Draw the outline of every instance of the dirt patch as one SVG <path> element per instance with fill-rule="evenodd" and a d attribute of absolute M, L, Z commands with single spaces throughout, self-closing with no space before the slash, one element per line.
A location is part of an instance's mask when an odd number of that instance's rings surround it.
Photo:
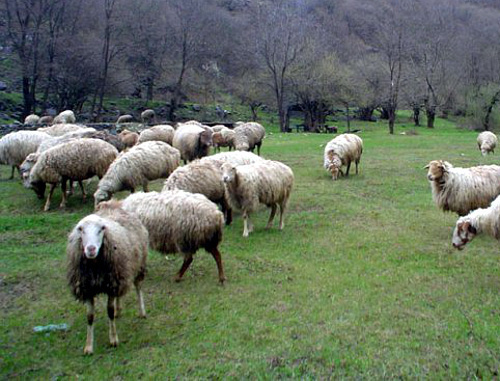
<path fill-rule="evenodd" d="M 0 309 L 6 311 L 14 306 L 16 300 L 21 297 L 28 294 L 34 296 L 36 288 L 36 285 L 32 282 L 25 280 L 18 282 L 10 282 L 5 280 L 5 275 L 0 275 Z"/>

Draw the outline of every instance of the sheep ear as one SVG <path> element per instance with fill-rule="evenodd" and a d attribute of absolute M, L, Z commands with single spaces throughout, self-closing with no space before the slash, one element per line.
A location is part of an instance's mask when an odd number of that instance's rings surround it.
<path fill-rule="evenodd" d="M 469 223 L 468 226 L 468 231 L 473 234 L 476 235 L 477 233 L 477 229 Z"/>
<path fill-rule="evenodd" d="M 422 168 L 424 169 L 429 169 L 430 168 L 430 164 L 427 164 L 427 165 Z"/>

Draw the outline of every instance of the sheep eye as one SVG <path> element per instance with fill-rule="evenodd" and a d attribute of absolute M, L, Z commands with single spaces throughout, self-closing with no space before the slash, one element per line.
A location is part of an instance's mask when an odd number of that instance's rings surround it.
<path fill-rule="evenodd" d="M 81 231 L 79 232 L 83 231 L 83 229 L 80 225 L 77 229 L 79 230 L 77 231 Z"/>
<path fill-rule="evenodd" d="M 104 226 L 102 226 L 101 229 L 101 231 L 104 231 L 106 227 Z"/>

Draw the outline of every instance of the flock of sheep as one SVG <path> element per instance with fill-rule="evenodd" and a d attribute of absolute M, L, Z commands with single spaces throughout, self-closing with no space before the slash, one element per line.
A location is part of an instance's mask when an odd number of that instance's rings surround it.
<path fill-rule="evenodd" d="M 68 269 L 67 278 L 74 296 L 87 305 L 87 337 L 84 353 L 93 354 L 94 299 L 100 293 L 108 295 L 109 338 L 112 346 L 119 344 L 114 320 L 120 311 L 119 298 L 126 294 L 133 283 L 137 292 L 140 316 L 146 317 L 141 288 L 145 273 L 148 247 L 163 253 L 181 253 L 185 259 L 175 279 L 180 281 L 192 262 L 194 254 L 202 247 L 212 255 L 217 265 L 219 282 L 224 284 L 225 274 L 219 247 L 222 237 L 224 224 L 231 225 L 233 208 L 242 212 L 244 227 L 243 236 L 247 237 L 254 229 L 250 217 L 262 203 L 271 209 L 267 228 L 271 227 L 278 208 L 280 213 L 279 228 L 284 228 L 284 216 L 294 183 L 293 169 L 278 161 L 266 160 L 260 157 L 260 149 L 266 130 L 258 123 L 238 123 L 234 130 L 223 126 L 208 127 L 196 121 L 178 123 L 175 128 L 169 125 L 154 125 L 138 133 L 124 130 L 117 135 L 75 124 L 75 115 L 67 109 L 57 116 L 49 127 L 13 132 L 0 139 L 0 164 L 12 165 L 12 179 L 16 167 L 19 171 L 25 187 L 32 189 L 43 200 L 47 183 L 51 186 L 43 210 L 49 210 L 52 195 L 60 184 L 62 192 L 61 208 L 65 206 L 67 198 L 73 191 L 73 182 L 78 182 L 85 200 L 84 180 L 97 176 L 99 180 L 94 196 L 95 213 L 84 218 L 71 230 L 67 245 Z M 457 212 L 461 216 L 457 222 L 452 241 L 459 250 L 476 235 L 484 230 L 500 240 L 500 166 L 495 165 L 466 168 L 456 168 L 446 161 L 432 161 L 426 166 L 434 200 L 441 209 Z M 344 173 L 348 176 L 351 164 L 355 162 L 356 174 L 363 150 L 363 141 L 356 134 L 342 134 L 331 140 L 324 148 L 324 167 L 335 180 Z M 484 155 L 494 150 L 498 139 L 491 133 L 482 133 L 478 138 L 478 147 Z M 166 178 L 161 192 L 148 192 L 148 182 Z M 114 194 L 127 189 L 133 193 L 123 200 L 112 199 Z M 25 121 L 26 125 L 35 126 L 41 121 L 31 114 Z M 154 118 L 154 111 L 146 110 L 142 121 L 151 122 Z M 126 114 L 118 119 L 117 125 L 129 122 L 132 118 Z M 211 146 L 216 153 L 222 147 L 229 147 L 229 151 L 209 155 Z M 141 186 L 144 192 L 134 193 Z M 259 155 L 251 153 L 256 148 Z"/>

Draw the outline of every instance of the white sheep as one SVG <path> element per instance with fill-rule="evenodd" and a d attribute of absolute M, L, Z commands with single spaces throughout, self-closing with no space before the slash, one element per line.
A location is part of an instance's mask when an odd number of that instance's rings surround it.
<path fill-rule="evenodd" d="M 146 193 L 148 190 L 148 182 L 160 178 L 166 178 L 178 167 L 180 160 L 180 154 L 178 150 L 163 142 L 159 141 L 150 141 L 135 146 L 126 152 L 122 152 L 110 166 L 104 177 L 100 181 L 94 194 L 95 206 L 104 200 L 109 200 L 114 193 L 123 190 L 131 190 L 133 193 L 137 187 L 142 186 Z"/>
<path fill-rule="evenodd" d="M 25 126 L 34 126 L 38 124 L 40 119 L 40 118 L 38 115 L 34 114 L 30 114 L 25 118 L 24 123 Z"/>
<path fill-rule="evenodd" d="M 74 114 L 73 111 L 69 110 L 65 110 L 57 115 L 53 120 L 53 124 L 69 124 L 76 123 L 76 119 Z"/>
<path fill-rule="evenodd" d="M 219 168 L 212 162 L 207 161 L 203 162 L 196 160 L 187 165 L 177 168 L 166 180 L 162 191 L 177 190 L 182 190 L 193 193 L 199 193 L 204 195 L 213 202 L 220 205 L 223 213 L 225 217 L 226 225 L 230 224 L 232 220 L 232 213 L 226 198 L 225 189 L 222 179 L 222 173 Z"/>
<path fill-rule="evenodd" d="M 53 192 L 59 183 L 61 183 L 62 191 L 62 199 L 60 207 L 63 208 L 66 203 L 66 180 L 73 181 L 78 181 L 82 190 L 83 200 L 86 196 L 81 181 L 92 177 L 96 175 L 101 179 L 104 175 L 111 164 L 118 154 L 116 148 L 104 141 L 97 139 L 82 138 L 60 144 L 45 151 L 39 155 L 38 159 L 30 172 L 29 179 L 30 188 L 34 190 L 38 197 L 43 199 L 47 182 L 52 185 L 45 204 L 44 211 L 48 211 L 50 207 L 50 203 Z"/>
<path fill-rule="evenodd" d="M 129 123 L 133 122 L 134 120 L 133 116 L 129 114 L 127 114 L 119 116 L 116 122 L 116 124 Z"/>
<path fill-rule="evenodd" d="M 250 220 L 250 214 L 258 208 L 260 203 L 272 208 L 266 229 L 271 227 L 278 205 L 280 208 L 280 216 L 279 229 L 282 230 L 284 226 L 284 222 L 283 218 L 292 189 L 294 181 L 294 177 L 292 169 L 281 162 L 275 161 L 267 160 L 265 161 L 252 164 L 235 166 L 228 163 L 222 164 L 222 174 L 226 189 L 226 193 L 231 207 L 242 211 L 244 222 L 244 227 L 243 236 L 248 237 L 249 233 L 253 231 L 253 225 Z"/>
<path fill-rule="evenodd" d="M 341 168 L 343 165 L 347 166 L 345 175 L 348 176 L 350 168 L 351 162 L 355 161 L 356 169 L 356 174 L 358 174 L 358 167 L 363 149 L 363 143 L 361 138 L 354 134 L 343 134 L 336 137 L 326 144 L 324 151 L 324 168 L 328 170 L 332 175 L 332 180 L 336 180 L 339 176 L 339 174 L 343 175 Z"/>
<path fill-rule="evenodd" d="M 433 199 L 439 208 L 445 211 L 451 211 L 463 216 L 475 209 L 487 207 L 500 193 L 500 166 L 495 165 L 479 166 L 467 168 L 454 167 L 448 161 L 436 160 L 431 162 L 424 168 L 428 169 L 427 177 L 430 183 L 432 192 Z"/>
<path fill-rule="evenodd" d="M 208 155 L 212 142 L 212 132 L 210 128 L 191 123 L 179 125 L 174 134 L 172 145 L 180 151 L 181 157 L 185 163 Z"/>
<path fill-rule="evenodd" d="M 38 128 L 37 131 L 44 132 L 52 136 L 61 136 L 67 133 L 71 132 L 75 132 L 84 129 L 88 128 L 87 127 L 74 124 L 70 124 L 60 123 L 58 124 L 54 124 L 53 126 L 47 127 Z"/>
<path fill-rule="evenodd" d="M 149 242 L 151 248 L 166 254 L 179 252 L 183 254 L 184 258 L 183 264 L 176 277 L 176 281 L 180 281 L 193 260 L 193 256 L 199 248 L 203 248 L 212 255 L 217 265 L 220 284 L 226 281 L 221 256 L 218 247 L 222 239 L 223 225 L 223 216 L 215 204 L 200 194 L 195 194 L 179 190 L 160 192 L 134 193 L 119 203 L 124 210 L 136 214 L 149 232 Z"/>
<path fill-rule="evenodd" d="M 248 151 L 253 152 L 254 148 L 257 147 L 257 152 L 260 156 L 260 148 L 263 140 L 265 136 L 265 130 L 263 126 L 258 123 L 254 122 L 249 122 L 247 123 L 239 124 L 233 129 L 234 133 L 233 142 L 235 150 Z"/>
<path fill-rule="evenodd" d="M 500 241 L 500 197 L 497 197 L 488 208 L 480 208 L 472 211 L 465 216 L 460 217 L 457 221 L 453 234 L 452 241 L 453 246 L 457 249 L 462 250 L 468 242 L 474 239 L 476 235 L 485 232 L 496 239 Z"/>
<path fill-rule="evenodd" d="M 118 134 L 118 136 L 122 142 L 125 147 L 125 148 L 129 148 L 137 144 L 139 138 L 139 134 L 135 132 L 125 129 Z"/>
<path fill-rule="evenodd" d="M 144 130 L 139 133 L 138 144 L 148 141 L 162 141 L 171 145 L 175 131 L 173 127 L 169 125 L 158 125 L 151 127 Z"/>
<path fill-rule="evenodd" d="M 102 206 L 95 214 L 88 216 L 79 221 L 69 235 L 66 251 L 67 255 L 67 279 L 73 295 L 79 301 L 87 304 L 87 336 L 83 354 L 93 354 L 94 331 L 95 297 L 100 294 L 108 295 L 107 308 L 109 323 L 109 331 L 110 345 L 116 347 L 118 343 L 115 320 L 120 311 L 119 298 L 123 297 L 134 284 L 138 298 L 139 312 L 140 317 L 146 317 L 141 285 L 145 277 L 148 248 L 148 235 L 147 231 L 138 218 L 113 205 Z"/>
<path fill-rule="evenodd" d="M 493 133 L 489 131 L 485 131 L 483 132 L 482 132 L 478 135 L 477 140 L 478 147 L 481 152 L 483 156 L 485 156 L 490 153 L 494 153 L 494 149 L 495 149 L 498 142 L 498 140 L 497 136 Z"/>
<path fill-rule="evenodd" d="M 155 116 L 155 111 L 151 109 L 145 109 L 141 114 L 141 119 L 143 123 L 149 124 L 154 122 Z"/>
<path fill-rule="evenodd" d="M 7 134 L 0 139 L 0 164 L 12 166 L 12 170 L 10 179 L 13 179 L 16 167 L 20 174 L 20 166 L 29 154 L 36 152 L 39 146 L 43 141 L 51 139 L 51 136 L 45 133 L 37 131 L 18 131 Z"/>
<path fill-rule="evenodd" d="M 231 152 L 224 152 L 202 158 L 200 162 L 209 162 L 215 164 L 220 169 L 224 163 L 229 163 L 235 165 L 243 165 L 250 164 L 258 162 L 262 162 L 265 160 L 263 158 L 257 155 L 250 152 L 244 151 L 235 151 Z"/>

